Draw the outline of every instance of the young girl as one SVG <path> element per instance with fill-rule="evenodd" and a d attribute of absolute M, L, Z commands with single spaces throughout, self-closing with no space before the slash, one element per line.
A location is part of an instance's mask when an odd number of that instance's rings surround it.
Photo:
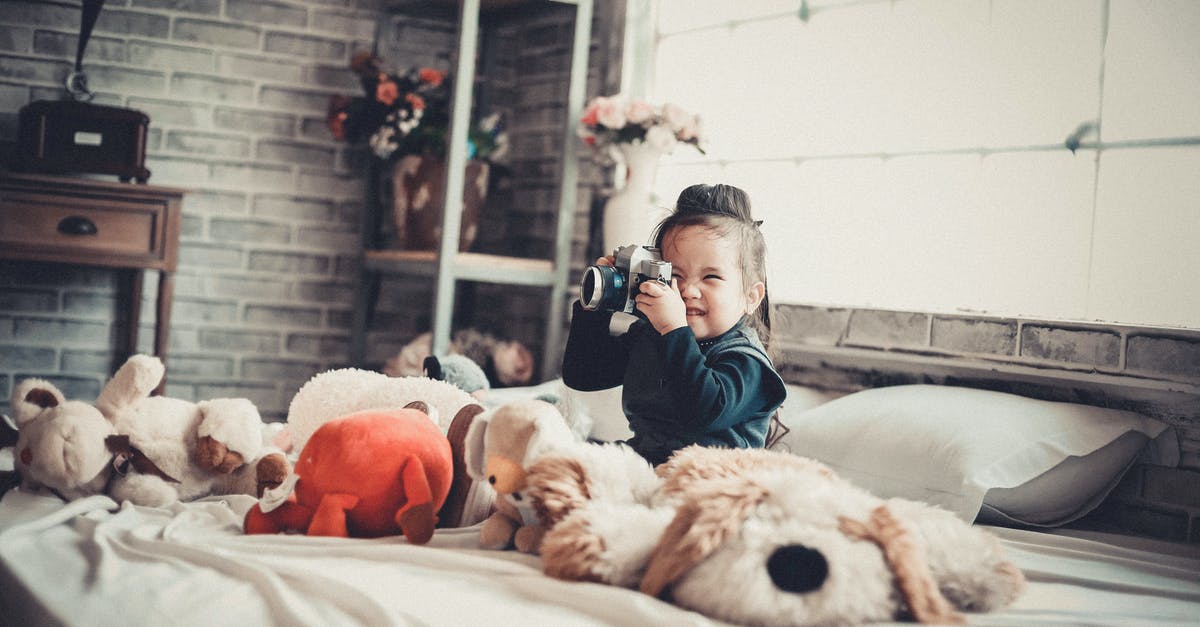
<path fill-rule="evenodd" d="M 564 382 L 573 389 L 591 392 L 623 384 L 622 406 L 634 435 L 627 443 L 655 466 L 665 461 L 674 451 L 692 444 L 738 448 L 763 447 L 773 414 L 786 398 L 785 385 L 764 350 L 770 328 L 765 282 L 765 243 L 757 222 L 751 218 L 748 196 L 734 186 L 698 184 L 682 190 L 674 210 L 655 230 L 654 242 L 664 260 L 673 264 L 670 288 L 653 281 L 643 282 L 635 302 L 646 322 L 635 325 L 627 334 L 614 337 L 608 332 L 609 311 L 587 311 L 576 301 L 562 367 Z M 599 259 L 597 264 L 612 265 L 612 256 Z"/>

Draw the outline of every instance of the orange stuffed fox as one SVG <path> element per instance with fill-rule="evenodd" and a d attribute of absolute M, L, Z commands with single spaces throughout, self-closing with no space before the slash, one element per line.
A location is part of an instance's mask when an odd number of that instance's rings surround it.
<path fill-rule="evenodd" d="M 244 530 L 249 534 L 289 531 L 328 536 L 376 537 L 403 533 L 411 544 L 427 543 L 434 532 L 438 514 L 452 486 L 453 466 L 450 442 L 419 404 L 395 410 L 366 410 L 326 422 L 307 441 L 294 468 L 294 492 L 273 507 L 259 502 L 245 515 Z"/>

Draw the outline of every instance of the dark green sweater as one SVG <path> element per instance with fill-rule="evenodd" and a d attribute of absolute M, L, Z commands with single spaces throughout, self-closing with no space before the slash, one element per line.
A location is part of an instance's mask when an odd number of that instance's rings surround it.
<path fill-rule="evenodd" d="M 594 391 L 623 385 L 622 406 L 634 436 L 627 443 L 654 465 L 664 462 L 674 451 L 692 444 L 737 448 L 763 447 L 772 414 L 785 401 L 786 391 L 783 380 L 775 370 L 755 332 L 744 320 L 719 337 L 698 341 L 687 326 L 660 336 L 649 323 L 642 320 L 623 336 L 611 337 L 608 330 L 609 313 L 584 310 L 576 301 L 562 368 L 565 385 L 581 391 Z"/>

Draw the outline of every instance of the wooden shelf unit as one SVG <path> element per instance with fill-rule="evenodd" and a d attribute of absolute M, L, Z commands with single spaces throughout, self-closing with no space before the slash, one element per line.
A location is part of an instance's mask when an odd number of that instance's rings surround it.
<path fill-rule="evenodd" d="M 354 304 L 349 357 L 353 366 L 364 367 L 369 326 L 380 277 L 384 275 L 432 278 L 434 285 L 431 322 L 432 352 L 444 356 L 449 348 L 456 285 L 458 281 L 546 287 L 549 291 L 541 373 L 543 380 L 553 377 L 558 365 L 544 354 L 559 347 L 563 332 L 570 264 L 572 224 L 576 200 L 578 171 L 576 124 L 584 105 L 593 8 L 592 0 L 489 1 L 463 0 L 458 15 L 457 59 L 447 155 L 447 169 L 440 245 L 437 251 L 382 250 L 375 248 L 381 211 L 375 176 L 371 176 L 362 226 L 361 271 Z M 553 259 L 539 260 L 458 251 L 466 162 L 466 136 L 475 81 L 475 61 L 481 9 L 496 10 L 541 5 L 567 4 L 576 6 L 565 123 L 562 135 L 562 157 Z M 411 12 L 413 2 L 394 3 L 394 11 Z"/>

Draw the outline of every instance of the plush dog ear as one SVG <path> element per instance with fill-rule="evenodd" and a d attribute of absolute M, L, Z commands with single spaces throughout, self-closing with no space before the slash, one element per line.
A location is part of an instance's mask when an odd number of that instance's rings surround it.
<path fill-rule="evenodd" d="M 494 411 L 487 411 L 475 416 L 471 422 L 465 438 L 464 447 L 464 458 L 466 470 L 469 476 L 478 481 L 485 480 L 486 467 L 485 448 L 485 441 L 487 429 L 493 415 Z"/>
<path fill-rule="evenodd" d="M 48 381 L 41 379 L 32 378 L 24 380 L 15 387 L 11 396 L 10 403 L 16 425 L 19 428 L 46 409 L 62 405 L 66 400 L 58 388 Z"/>
<path fill-rule="evenodd" d="M 903 522 L 894 516 L 886 505 L 880 505 L 872 511 L 869 521 L 863 522 L 843 517 L 839 518 L 839 526 L 843 533 L 853 538 L 866 539 L 879 545 L 890 568 L 894 574 L 905 601 L 914 619 L 921 623 L 944 624 L 965 624 L 965 618 L 953 609 L 949 602 L 941 593 L 925 559 L 920 542 Z"/>
<path fill-rule="evenodd" d="M 725 539 L 737 531 L 750 510 L 763 500 L 767 493 L 763 487 L 747 481 L 735 479 L 728 481 L 716 481 L 705 485 L 704 491 L 696 490 L 688 494 L 688 500 L 678 507 L 675 517 L 664 532 L 652 553 L 640 586 L 642 593 L 657 597 L 670 585 L 721 546 Z"/>
<path fill-rule="evenodd" d="M 548 529 L 556 525 L 575 510 L 584 507 L 591 498 L 587 473 L 579 460 L 568 456 L 549 455 L 538 460 L 529 468 L 527 478 L 530 496 L 535 512 L 541 524 Z"/>

